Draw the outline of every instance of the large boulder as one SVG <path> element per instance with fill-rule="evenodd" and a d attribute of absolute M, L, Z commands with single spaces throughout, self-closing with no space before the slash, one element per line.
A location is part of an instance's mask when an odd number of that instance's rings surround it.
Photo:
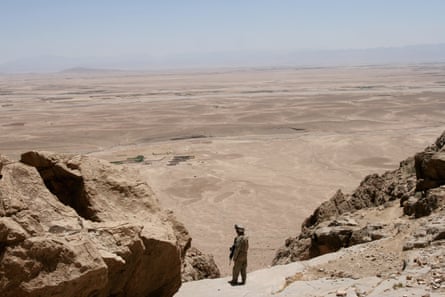
<path fill-rule="evenodd" d="M 207 254 L 203 254 L 201 251 L 193 247 L 188 249 L 183 264 L 182 281 L 185 282 L 203 279 L 211 279 L 220 277 L 220 272 L 212 256 Z"/>
<path fill-rule="evenodd" d="M 417 191 L 423 191 L 443 185 L 445 185 L 445 151 L 441 151 L 439 152 L 424 152 L 420 153 L 415 156 L 416 164 L 416 173 L 418 181 L 417 184 Z"/>
<path fill-rule="evenodd" d="M 428 147 L 422 152 L 415 155 L 415 165 L 417 181 L 416 191 L 423 191 L 443 185 L 445 185 L 445 131 L 435 142 L 435 143 Z"/>
<path fill-rule="evenodd" d="M 61 155 L 44 152 L 30 152 L 22 155 L 21 162 L 13 162 L 1 157 L 0 202 L 0 297 L 57 296 L 95 297 L 110 296 L 172 296 L 181 285 L 181 260 L 190 244 L 190 238 L 184 226 L 175 220 L 172 214 L 161 209 L 149 186 L 130 168 L 83 156 L 73 155 Z"/>
<path fill-rule="evenodd" d="M 417 218 L 430 215 L 433 211 L 445 205 L 445 186 L 429 189 L 423 196 L 422 193 L 417 193 L 416 196 L 413 196 L 403 203 L 403 208 L 404 214 L 409 216 L 413 215 L 416 219 Z"/>

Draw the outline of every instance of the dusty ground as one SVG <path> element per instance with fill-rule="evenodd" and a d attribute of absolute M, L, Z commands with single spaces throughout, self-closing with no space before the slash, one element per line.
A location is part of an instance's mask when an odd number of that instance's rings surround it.
<path fill-rule="evenodd" d="M 445 65 L 433 65 L 308 69 L 230 70 L 200 72 L 144 73 L 107 73 L 87 72 L 44 75 L 0 76 L 0 152 L 12 158 L 30 149 L 86 153 L 113 161 L 121 161 L 141 154 L 145 157 L 143 162 L 130 164 L 141 170 L 164 206 L 173 209 L 191 232 L 194 244 L 204 252 L 213 254 L 223 273 L 229 273 L 227 254 L 234 235 L 233 223 L 244 224 L 250 237 L 249 271 L 269 265 L 276 250 L 288 236 L 298 231 L 302 221 L 322 201 L 328 198 L 339 188 L 350 192 L 366 174 L 394 169 L 400 160 L 421 150 L 441 133 L 445 126 Z"/>

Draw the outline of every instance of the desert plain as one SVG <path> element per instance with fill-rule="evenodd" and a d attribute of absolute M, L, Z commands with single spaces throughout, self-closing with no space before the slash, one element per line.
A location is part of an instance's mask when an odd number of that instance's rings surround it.
<path fill-rule="evenodd" d="M 155 193 L 163 207 L 171 209 L 189 230 L 193 239 L 192 244 L 204 252 L 213 254 L 223 276 L 230 272 L 228 252 L 234 236 L 233 224 L 245 225 L 250 239 L 248 271 L 267 267 L 286 238 L 297 234 L 304 219 L 323 201 L 329 199 L 339 188 L 344 192 L 351 192 L 366 175 L 396 168 L 400 161 L 422 150 L 442 133 L 445 127 L 445 64 L 422 64 L 316 68 L 227 69 L 150 72 L 101 71 L 78 69 L 50 74 L 32 74 L 0 75 L 0 153 L 17 160 L 21 153 L 31 150 L 44 150 L 88 155 L 137 168 Z"/>

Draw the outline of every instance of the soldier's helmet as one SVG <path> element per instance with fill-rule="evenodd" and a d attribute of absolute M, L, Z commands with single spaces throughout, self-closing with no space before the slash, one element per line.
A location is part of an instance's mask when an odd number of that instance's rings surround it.
<path fill-rule="evenodd" d="M 241 225 L 236 224 L 234 225 L 235 229 L 236 230 L 242 232 L 246 231 L 245 230 L 245 228 Z"/>

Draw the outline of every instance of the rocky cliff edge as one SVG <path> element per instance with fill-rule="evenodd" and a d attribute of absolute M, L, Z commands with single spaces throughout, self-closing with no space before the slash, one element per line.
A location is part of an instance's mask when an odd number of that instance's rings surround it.
<path fill-rule="evenodd" d="M 191 239 L 185 227 L 177 221 L 172 213 L 161 209 L 149 186 L 129 167 L 112 165 L 105 161 L 78 155 L 64 155 L 47 152 L 30 152 L 23 154 L 20 161 L 12 161 L 0 156 L 0 296 L 7 297 L 55 296 L 74 297 L 130 296 L 134 297 L 163 296 L 172 296 L 181 285 L 181 270 Z"/>

